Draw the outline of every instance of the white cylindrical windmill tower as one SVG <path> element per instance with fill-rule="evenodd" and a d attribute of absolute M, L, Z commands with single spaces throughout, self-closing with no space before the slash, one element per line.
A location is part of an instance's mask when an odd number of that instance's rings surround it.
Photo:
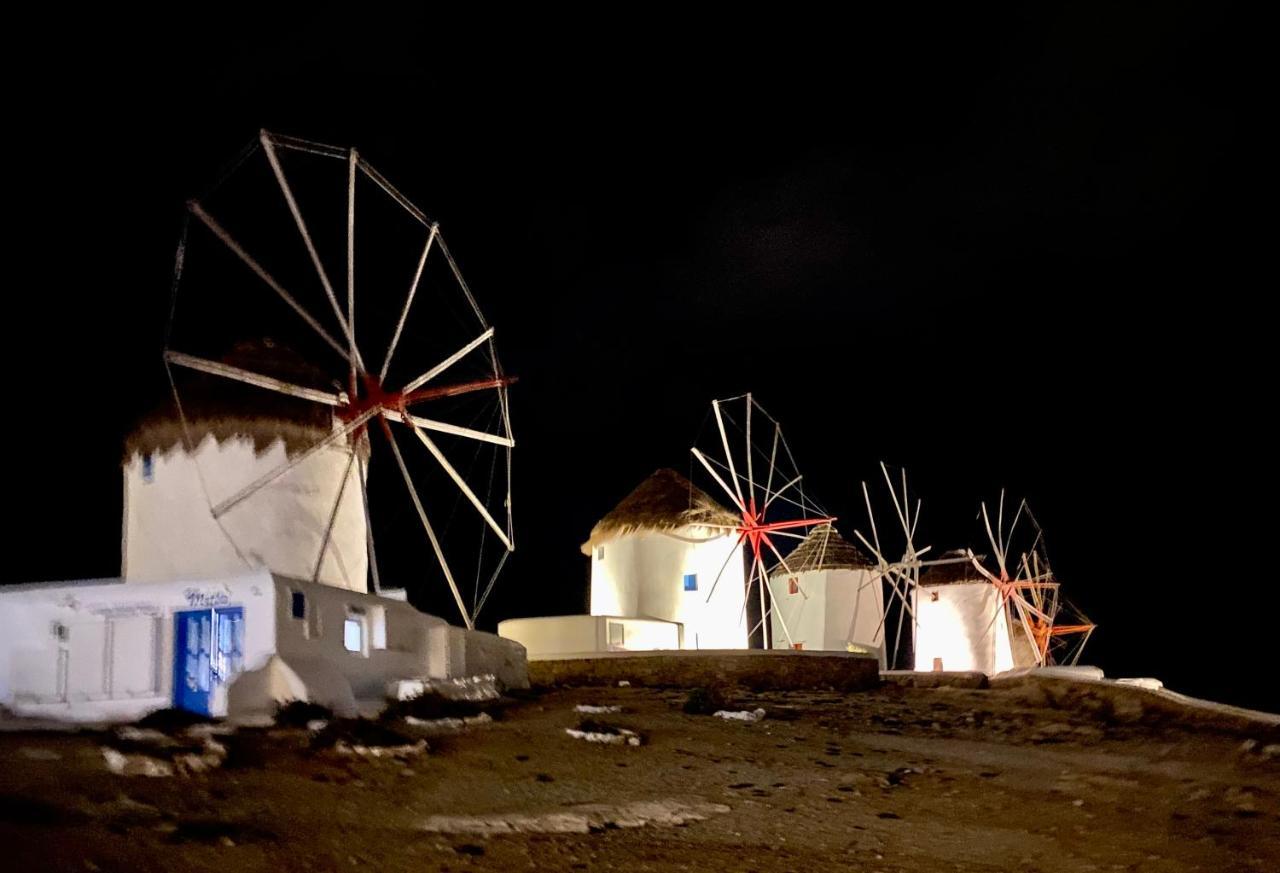
<path fill-rule="evenodd" d="M 382 594 L 373 527 L 389 531 L 395 589 L 411 588 L 422 599 L 447 592 L 463 623 L 471 630 L 514 546 L 510 487 L 512 446 L 507 377 L 499 363 L 494 336 L 438 226 L 352 148 L 341 148 L 263 131 L 210 189 L 191 201 L 177 251 L 163 358 L 174 402 L 129 437 L 124 467 L 123 576 L 130 581 L 197 579 L 264 567 L 278 576 Z M 380 505 L 398 498 L 401 511 L 370 515 L 371 494 Z M 277 340 L 231 344 L 246 335 Z"/>
<path fill-rule="evenodd" d="M 681 623 L 684 648 L 733 649 L 747 648 L 747 629 L 742 620 L 745 593 L 742 544 L 736 528 L 740 519 L 674 470 L 661 468 L 637 487 L 595 525 L 581 551 L 591 558 L 591 615 L 656 618 Z"/>
<path fill-rule="evenodd" d="M 182 401 L 146 418 L 127 439 L 124 472 L 122 574 L 127 581 L 155 581 L 216 576 L 262 566 L 277 574 L 361 592 L 367 591 L 368 561 L 366 517 L 357 459 L 366 453 L 367 437 L 353 447 L 348 437 L 326 445 L 249 494 L 245 487 L 264 480 L 342 426 L 332 407 L 250 388 L 207 374 L 183 392 Z M 335 390 L 318 371 L 283 346 L 267 341 L 237 344 L 221 363 L 318 391 Z"/>
<path fill-rule="evenodd" d="M 816 650 L 863 651 L 876 654 L 885 667 L 883 586 L 874 562 L 841 536 L 830 523 L 815 527 L 786 557 L 786 566 L 776 566 L 770 580 L 775 607 L 772 611 L 772 639 L 775 649 L 787 646 L 783 625 L 789 629 L 793 647 Z"/>

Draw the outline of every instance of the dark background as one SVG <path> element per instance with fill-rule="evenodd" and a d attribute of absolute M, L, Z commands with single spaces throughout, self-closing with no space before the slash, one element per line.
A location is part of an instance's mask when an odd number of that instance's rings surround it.
<path fill-rule="evenodd" d="M 1280 711 L 1272 674 L 1275 585 L 1269 574 L 1273 380 L 1265 375 L 1268 332 L 1251 297 L 1263 292 L 1258 164 L 1245 150 L 1237 23 L 1228 11 L 1162 3 L 1145 9 L 910 10 L 899 16 L 695 21 L 648 6 L 611 22 L 590 15 L 454 22 L 432 8 L 394 18 L 370 9 L 273 11 L 222 5 L 199 13 L 12 21 L 6 67 L 6 449 L 15 462 L 5 581 L 103 576 L 118 573 L 121 440 L 138 415 L 164 399 L 160 346 L 183 201 L 201 190 L 260 127 L 358 148 L 439 222 L 499 337 L 505 368 L 521 377 L 514 390 L 518 550 L 484 618 L 582 611 L 589 567 L 577 550 L 596 520 L 659 465 L 688 472 L 688 452 L 711 399 L 751 390 L 784 425 L 814 496 L 851 526 L 864 524 L 858 481 L 876 475 L 879 459 L 906 466 L 925 503 L 921 540 L 941 548 L 981 544 L 977 504 L 1007 488 L 1034 506 L 1068 595 L 1101 626 L 1085 658 L 1113 675 L 1153 675 L 1186 692 Z"/>

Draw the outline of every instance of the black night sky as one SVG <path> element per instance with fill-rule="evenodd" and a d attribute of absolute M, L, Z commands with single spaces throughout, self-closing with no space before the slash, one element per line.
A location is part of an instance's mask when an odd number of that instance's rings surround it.
<path fill-rule="evenodd" d="M 16 467 L 4 581 L 112 576 L 119 570 L 121 440 L 138 416 L 165 399 L 160 356 L 173 253 L 186 201 L 261 128 L 356 147 L 440 223 L 497 335 L 505 367 L 521 379 L 513 389 L 518 549 L 484 618 L 576 612 L 586 607 L 588 564 L 577 550 L 596 520 L 658 466 L 689 470 L 689 450 L 712 399 L 752 391 L 783 423 L 814 496 L 853 527 L 864 522 L 858 485 L 882 460 L 906 466 L 925 505 L 921 539 L 940 549 L 981 544 L 977 505 L 1005 488 L 1033 505 L 1067 594 L 1101 626 L 1084 658 L 1115 675 L 1152 675 L 1185 692 L 1278 711 L 1271 626 L 1279 602 L 1271 576 L 1270 481 L 1273 379 L 1264 377 L 1258 247 L 1257 165 L 1243 147 L 1243 109 L 1229 12 L 1162 3 L 1141 10 L 1047 8 L 1016 10 L 968 7 L 883 17 L 692 20 L 648 6 L 615 20 L 538 12 L 464 24 L 427 9 L 393 16 L 362 7 L 271 13 L 225 5 L 183 15 L 13 22 L 6 65 L 7 447 Z"/>

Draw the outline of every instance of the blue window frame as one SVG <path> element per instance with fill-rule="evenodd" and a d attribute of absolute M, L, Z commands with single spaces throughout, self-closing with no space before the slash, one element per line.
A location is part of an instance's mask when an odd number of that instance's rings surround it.
<path fill-rule="evenodd" d="M 698 587 L 697 584 L 697 575 L 693 573 L 683 575 L 683 587 L 685 591 L 696 591 Z"/>

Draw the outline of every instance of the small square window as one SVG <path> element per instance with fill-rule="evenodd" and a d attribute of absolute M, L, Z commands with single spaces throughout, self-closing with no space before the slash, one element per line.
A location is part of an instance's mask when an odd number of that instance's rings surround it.
<path fill-rule="evenodd" d="M 344 621 L 343 637 L 345 650 L 355 653 L 363 653 L 363 620 L 358 617 L 349 617 Z"/>
<path fill-rule="evenodd" d="M 789 593 L 793 595 L 798 594 L 800 590 L 799 588 L 798 579 L 794 577 L 789 579 Z"/>
<path fill-rule="evenodd" d="M 604 546 L 598 546 L 596 550 L 596 559 L 599 561 L 604 559 Z"/>
<path fill-rule="evenodd" d="M 625 644 L 625 626 L 619 622 L 608 622 L 608 643 L 610 647 L 622 648 Z"/>
<path fill-rule="evenodd" d="M 154 480 L 154 456 L 151 454 L 145 454 L 142 459 L 142 477 L 144 481 L 149 483 Z"/>
<path fill-rule="evenodd" d="M 683 577 L 683 589 L 686 591 L 696 591 L 698 588 L 696 574 L 685 574 Z"/>
<path fill-rule="evenodd" d="M 293 618 L 301 620 L 306 618 L 306 598 L 305 593 L 298 591 L 291 591 L 291 614 Z"/>

